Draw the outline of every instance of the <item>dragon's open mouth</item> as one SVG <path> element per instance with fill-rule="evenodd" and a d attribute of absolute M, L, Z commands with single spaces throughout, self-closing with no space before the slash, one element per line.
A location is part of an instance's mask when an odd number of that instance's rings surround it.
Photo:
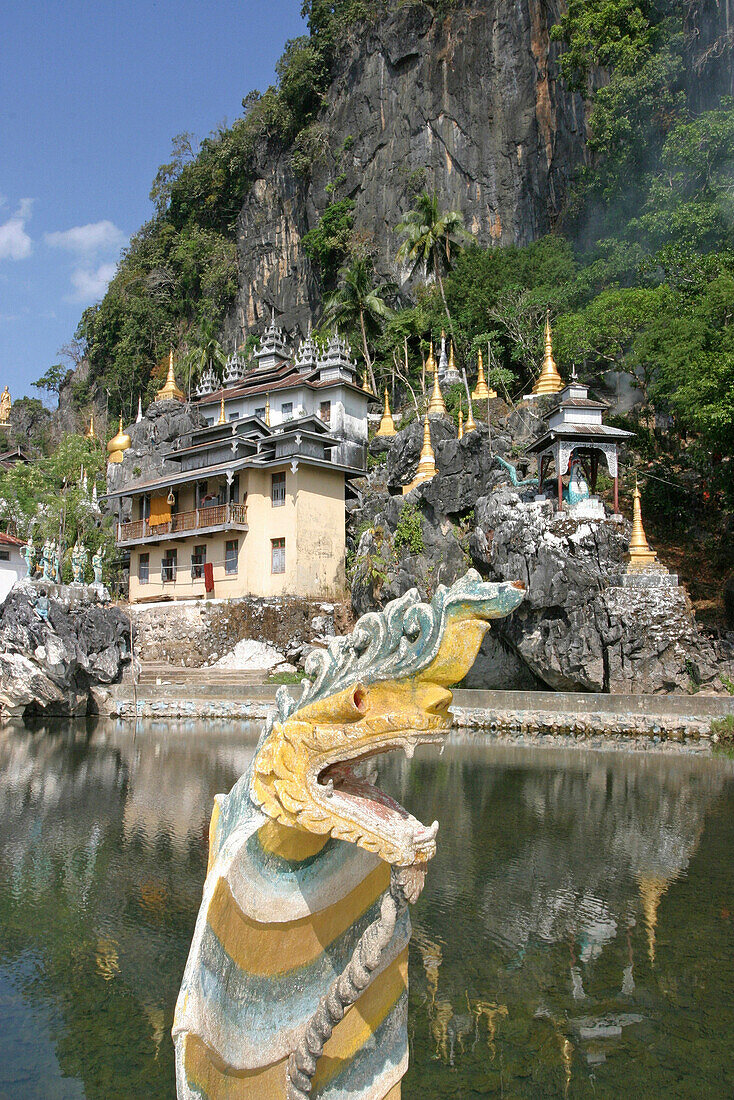
<path fill-rule="evenodd" d="M 411 758 L 417 744 L 441 743 L 447 731 L 447 717 L 439 712 L 429 716 L 423 715 L 422 729 L 407 728 L 373 740 L 365 752 L 364 743 L 351 756 L 346 746 L 339 754 L 340 759 L 332 760 L 315 773 L 316 797 L 330 812 L 350 821 L 367 839 L 371 837 L 403 851 L 405 863 L 428 860 L 434 855 L 438 821 L 429 826 L 424 825 L 391 796 L 376 785 L 377 773 L 374 757 L 401 749 Z M 383 847 L 376 842 L 373 848 Z"/>

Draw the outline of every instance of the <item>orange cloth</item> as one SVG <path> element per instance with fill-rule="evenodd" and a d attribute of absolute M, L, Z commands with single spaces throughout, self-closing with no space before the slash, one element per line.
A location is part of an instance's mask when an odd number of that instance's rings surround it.
<path fill-rule="evenodd" d="M 171 519 L 171 508 L 167 501 L 167 493 L 166 495 L 154 496 L 151 499 L 149 523 L 150 527 L 169 523 Z"/>

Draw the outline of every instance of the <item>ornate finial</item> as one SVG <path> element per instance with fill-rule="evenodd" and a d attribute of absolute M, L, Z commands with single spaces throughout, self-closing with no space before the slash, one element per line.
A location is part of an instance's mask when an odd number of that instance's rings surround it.
<path fill-rule="evenodd" d="M 460 400 L 458 419 L 458 439 L 461 440 L 464 435 L 464 429 L 463 410 L 462 405 Z"/>
<path fill-rule="evenodd" d="M 633 519 L 632 530 L 629 547 L 627 572 L 640 572 L 654 567 L 656 572 L 660 567 L 657 561 L 657 554 L 649 547 L 643 525 L 641 511 L 641 497 L 636 477 L 633 498 Z"/>
<path fill-rule="evenodd" d="M 483 400 L 487 400 L 490 395 L 489 390 L 486 384 L 484 373 L 482 352 L 480 348 L 478 351 L 478 375 L 476 387 L 472 393 L 472 399 L 478 401 Z"/>
<path fill-rule="evenodd" d="M 414 488 L 424 482 L 433 478 L 437 472 L 434 453 L 431 442 L 429 416 L 427 411 L 424 417 L 423 442 L 415 478 L 407 485 L 402 487 L 404 496 Z"/>
<path fill-rule="evenodd" d="M 185 396 L 183 392 L 176 383 L 174 371 L 173 348 L 171 347 L 169 354 L 169 363 L 166 381 L 156 395 L 156 401 L 171 400 L 185 401 Z"/>
<path fill-rule="evenodd" d="M 433 388 L 428 408 L 427 415 L 431 416 L 446 415 L 446 408 L 443 397 L 441 393 L 439 381 L 438 371 L 434 371 L 434 375 Z"/>
<path fill-rule="evenodd" d="M 97 437 L 94 426 L 94 414 L 93 409 L 90 413 L 90 420 L 89 425 L 85 433 L 85 438 L 93 440 L 97 440 Z"/>
<path fill-rule="evenodd" d="M 425 365 L 426 372 L 431 373 L 435 373 L 436 369 L 436 366 L 433 349 L 433 341 L 431 341 L 430 346 L 429 355 Z"/>
<path fill-rule="evenodd" d="M 217 423 L 219 425 L 226 423 L 225 409 L 224 398 L 224 390 L 222 389 L 220 400 L 220 410 L 219 417 Z"/>
<path fill-rule="evenodd" d="M 550 319 L 550 312 L 548 308 L 546 317 L 544 341 L 545 345 L 544 358 L 540 374 L 532 390 L 533 395 L 541 395 L 558 393 L 565 387 L 558 371 L 553 357 L 552 338 Z"/>
<path fill-rule="evenodd" d="M 114 464 L 122 463 L 124 452 L 131 447 L 131 439 L 123 430 L 123 422 L 122 417 L 120 414 L 118 433 L 107 443 L 108 462 Z"/>
<path fill-rule="evenodd" d="M 575 362 L 572 366 L 570 377 L 570 383 L 574 383 L 578 382 L 578 377 Z"/>
<path fill-rule="evenodd" d="M 270 415 L 270 403 L 269 392 L 266 396 L 265 417 L 265 424 L 269 427 L 271 426 Z"/>
<path fill-rule="evenodd" d="M 454 345 L 452 339 L 449 346 L 449 373 L 455 373 L 456 371 L 455 361 L 454 354 Z"/>
<path fill-rule="evenodd" d="M 396 429 L 389 405 L 388 392 L 387 387 L 385 387 L 384 396 L 384 410 L 376 436 L 392 436 L 396 435 Z"/>
<path fill-rule="evenodd" d="M 365 370 L 363 376 L 363 381 L 362 390 L 372 396 L 373 392 L 370 384 L 368 378 L 367 370 Z"/>

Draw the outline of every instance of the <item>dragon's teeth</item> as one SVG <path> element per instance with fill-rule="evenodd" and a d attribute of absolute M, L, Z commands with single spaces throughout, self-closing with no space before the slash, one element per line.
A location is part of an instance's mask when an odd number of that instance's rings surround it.
<path fill-rule="evenodd" d="M 414 755 L 415 747 L 412 742 L 409 741 L 404 744 L 404 748 L 405 754 L 408 759 L 412 759 Z"/>
<path fill-rule="evenodd" d="M 334 793 L 334 786 L 333 779 L 329 779 L 326 785 L 326 797 L 331 798 Z"/>

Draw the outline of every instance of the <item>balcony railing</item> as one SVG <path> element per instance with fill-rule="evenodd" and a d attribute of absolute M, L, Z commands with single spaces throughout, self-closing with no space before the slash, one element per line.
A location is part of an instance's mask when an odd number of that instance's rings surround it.
<path fill-rule="evenodd" d="M 232 503 L 223 505 L 214 505 L 189 511 L 174 513 L 169 520 L 163 523 L 151 525 L 147 519 L 118 524 L 117 543 L 135 542 L 189 532 L 230 526 L 247 527 L 247 508 L 246 504 Z"/>

